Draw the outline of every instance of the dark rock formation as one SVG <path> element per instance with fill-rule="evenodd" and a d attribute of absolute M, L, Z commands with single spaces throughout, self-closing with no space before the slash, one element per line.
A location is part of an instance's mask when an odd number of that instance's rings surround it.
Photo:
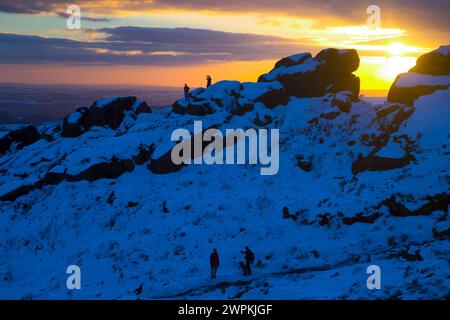
<path fill-rule="evenodd" d="M 381 214 L 377 212 L 376 212 L 369 215 L 365 215 L 364 213 L 360 213 L 358 214 L 354 217 L 345 217 L 342 219 L 343 223 L 348 225 L 352 225 L 358 222 L 361 223 L 374 223 L 380 216 L 381 218 Z"/>
<path fill-rule="evenodd" d="M 295 55 L 290 57 L 284 58 L 276 63 L 274 69 L 268 73 L 260 76 L 257 82 L 265 82 L 277 80 L 282 84 L 286 91 L 288 96 L 305 97 L 317 97 L 322 96 L 329 92 L 336 93 L 340 91 L 351 91 L 356 97 L 359 96 L 360 84 L 359 78 L 351 74 L 358 69 L 360 60 L 356 50 L 351 49 L 349 50 L 325 49 L 312 58 L 310 54 Z"/>
<path fill-rule="evenodd" d="M 65 117 L 63 121 L 63 129 L 62 133 L 63 137 L 77 137 L 94 126 L 103 126 L 108 127 L 114 130 L 120 126 L 127 112 L 131 112 L 135 116 L 141 113 L 151 113 L 150 107 L 143 101 L 138 100 L 136 97 L 119 97 L 114 99 L 97 101 L 89 108 L 80 108 L 75 112 Z"/>
<path fill-rule="evenodd" d="M 9 151 L 12 145 L 15 145 L 16 150 L 19 150 L 27 146 L 32 144 L 37 141 L 41 138 L 40 134 L 34 126 L 31 125 L 26 127 L 11 131 L 2 138 L 0 140 L 0 155 L 2 155 Z"/>
<path fill-rule="evenodd" d="M 358 158 L 352 165 L 352 173 L 357 174 L 364 171 L 385 171 L 395 169 L 402 168 L 408 165 L 415 158 L 411 155 L 407 155 L 402 158 L 392 158 L 382 157 L 371 154 L 365 157 L 360 154 Z"/>
<path fill-rule="evenodd" d="M 392 195 L 390 198 L 380 202 L 387 207 L 391 215 L 401 217 L 417 216 L 424 215 L 428 215 L 435 211 L 441 210 L 448 213 L 448 207 L 450 203 L 450 195 L 445 193 L 441 193 L 433 196 L 429 196 L 424 199 L 428 202 L 415 210 L 411 210 L 404 206 L 402 203 L 398 202 L 396 196 Z"/>
<path fill-rule="evenodd" d="M 129 160 L 122 160 L 113 158 L 110 162 L 104 162 L 95 164 L 92 166 L 76 175 L 70 175 L 65 179 L 70 182 L 83 181 L 90 181 L 90 182 L 105 178 L 108 179 L 116 179 L 124 173 L 134 171 L 134 165 L 133 161 Z"/>
<path fill-rule="evenodd" d="M 388 94 L 388 101 L 403 103 L 409 105 L 413 105 L 415 101 L 421 96 L 430 94 L 436 91 L 449 88 L 450 84 L 450 46 L 443 46 L 438 49 L 425 54 L 417 59 L 416 66 L 410 69 L 408 73 L 399 74 L 391 87 Z"/>

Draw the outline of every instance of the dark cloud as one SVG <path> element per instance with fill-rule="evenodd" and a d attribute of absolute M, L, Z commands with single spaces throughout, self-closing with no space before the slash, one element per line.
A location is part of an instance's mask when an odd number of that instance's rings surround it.
<path fill-rule="evenodd" d="M 130 0 L 114 1 L 114 6 L 110 5 L 110 1 L 104 0 L 96 1 L 80 1 L 80 7 L 87 10 L 89 14 L 97 16 L 99 14 L 112 13 L 117 9 L 139 12 L 154 9 L 176 9 L 197 11 L 204 10 L 223 12 L 234 12 L 243 13 L 247 12 L 266 13 L 278 13 L 287 14 L 292 16 L 313 18 L 318 17 L 332 17 L 345 22 L 360 23 L 365 21 L 367 5 L 376 4 L 381 7 L 383 20 L 390 26 L 398 24 L 414 27 L 422 26 L 448 32 L 450 24 L 448 17 L 450 10 L 450 0 L 435 0 L 431 1 L 421 0 L 382 0 L 372 1 L 350 0 L 228 0 L 144 0 L 140 1 Z M 66 7 L 73 1 L 61 0 L 37 1 L 33 0 L 1 0 L 0 11 L 14 13 L 26 13 L 31 14 L 45 12 L 64 12 Z"/>
<path fill-rule="evenodd" d="M 1 63 L 18 64 L 57 63 L 78 64 L 152 65 L 180 65 L 204 63 L 211 61 L 253 61 L 265 59 L 274 59 L 306 50 L 306 48 L 301 46 L 292 40 L 269 36 L 233 33 L 199 29 L 179 28 L 152 28 L 130 27 L 119 27 L 115 28 L 91 29 L 86 32 L 101 32 L 105 37 L 96 41 L 77 41 L 66 39 L 0 33 L 0 59 Z M 309 50 L 315 48 L 309 46 Z"/>

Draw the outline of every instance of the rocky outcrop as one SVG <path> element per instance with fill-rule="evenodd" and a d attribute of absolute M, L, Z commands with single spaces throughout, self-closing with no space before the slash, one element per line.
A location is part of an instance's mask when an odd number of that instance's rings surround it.
<path fill-rule="evenodd" d="M 172 112 L 179 114 L 187 114 L 199 116 L 205 116 L 220 111 L 234 115 L 241 116 L 254 109 L 255 103 L 261 103 L 267 108 L 272 109 L 277 106 L 287 104 L 288 98 L 285 91 L 280 83 L 276 81 L 264 83 L 253 83 L 249 82 L 241 83 L 237 81 L 221 81 L 205 89 L 201 88 L 196 89 L 191 92 L 188 100 L 183 98 L 174 103 L 172 107 Z"/>
<path fill-rule="evenodd" d="M 2 155 L 9 151 L 14 144 L 15 150 L 19 150 L 27 146 L 32 144 L 37 141 L 42 137 L 34 126 L 31 125 L 26 127 L 11 131 L 2 138 L 0 140 L 0 155 Z"/>
<path fill-rule="evenodd" d="M 308 53 L 299 54 L 284 58 L 277 62 L 274 67 L 270 72 L 259 77 L 258 82 L 278 81 L 282 84 L 286 91 L 288 96 L 303 97 L 319 97 L 331 92 L 336 93 L 342 91 L 350 91 L 357 97 L 359 96 L 360 84 L 360 79 L 351 73 L 358 69 L 360 60 L 356 50 L 352 49 L 347 50 L 329 49 L 325 49 L 318 53 L 314 58 Z"/>
<path fill-rule="evenodd" d="M 83 181 L 87 181 L 92 182 L 101 179 L 116 179 L 124 173 L 133 171 L 135 167 L 132 160 L 122 160 L 115 158 L 108 162 L 97 163 L 85 170 L 76 175 L 70 175 L 65 179 L 70 182 Z"/>
<path fill-rule="evenodd" d="M 433 227 L 432 232 L 434 237 L 439 240 L 450 240 L 450 221 L 443 221 L 438 223 Z"/>
<path fill-rule="evenodd" d="M 344 224 L 348 225 L 352 225 L 356 223 L 374 223 L 377 219 L 381 217 L 381 213 L 375 212 L 373 214 L 367 215 L 363 213 L 358 214 L 354 217 L 343 217 L 342 220 Z"/>
<path fill-rule="evenodd" d="M 149 106 L 143 101 L 131 96 L 132 97 L 120 97 L 96 101 L 90 108 L 79 108 L 73 113 L 64 118 L 63 123 L 63 129 L 62 133 L 63 137 L 77 137 L 94 126 L 104 126 L 116 130 L 121 124 L 128 112 L 132 117 L 136 117 L 139 113 L 150 113 L 152 112 Z"/>
<path fill-rule="evenodd" d="M 141 165 L 151 160 L 155 147 L 153 144 L 149 146 L 141 145 L 137 154 L 130 159 L 119 159 L 114 157 L 108 161 L 97 163 L 76 174 L 69 174 L 66 172 L 52 172 L 51 170 L 46 173 L 43 178 L 32 184 L 25 184 L 2 195 L 0 195 L 0 201 L 15 201 L 16 199 L 42 187 L 52 185 L 57 185 L 65 181 L 72 182 L 87 181 L 92 182 L 101 179 L 115 179 L 119 177 L 123 174 L 134 170 L 136 165 Z"/>
<path fill-rule="evenodd" d="M 358 158 L 352 165 L 352 173 L 356 175 L 361 172 L 368 171 L 384 171 L 402 168 L 409 164 L 415 158 L 411 155 L 407 155 L 401 158 L 394 158 L 382 157 L 371 154 L 365 157 L 360 154 Z"/>
<path fill-rule="evenodd" d="M 411 210 L 396 199 L 398 198 L 394 195 L 380 203 L 387 207 L 391 215 L 400 217 L 404 217 L 426 215 L 430 215 L 432 212 L 441 210 L 448 213 L 448 207 L 450 204 L 450 195 L 446 193 L 443 193 L 432 196 L 427 196 L 424 200 L 427 202 L 415 210 Z"/>
<path fill-rule="evenodd" d="M 352 49 L 347 50 L 325 49 L 319 53 L 313 58 L 310 53 L 301 53 L 281 59 L 269 73 L 260 76 L 257 83 L 232 81 L 221 81 L 207 88 L 197 88 L 191 92 L 188 99 L 182 98 L 173 104 L 172 111 L 178 114 L 187 114 L 199 116 L 206 116 L 221 110 L 235 115 L 241 116 L 254 109 L 255 103 L 261 103 L 267 108 L 271 109 L 277 106 L 287 104 L 289 97 L 318 97 L 330 93 L 341 93 L 335 97 L 335 104 L 344 112 L 348 112 L 352 101 L 357 101 L 360 88 L 360 80 L 352 73 L 358 69 L 360 60 L 356 50 Z"/>
<path fill-rule="evenodd" d="M 388 96 L 388 101 L 403 103 L 409 105 L 413 105 L 415 101 L 421 96 L 430 94 L 436 91 L 449 88 L 450 84 L 450 45 L 443 46 L 418 58 L 415 66 L 406 73 L 400 74 L 396 79 L 390 89 Z"/>

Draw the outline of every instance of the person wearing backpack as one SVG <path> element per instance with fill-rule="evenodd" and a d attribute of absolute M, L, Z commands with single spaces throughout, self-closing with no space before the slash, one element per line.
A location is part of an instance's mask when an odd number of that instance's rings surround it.
<path fill-rule="evenodd" d="M 245 258 L 244 275 L 250 275 L 252 274 L 251 269 L 251 264 L 253 264 L 254 260 L 254 255 L 253 253 L 248 246 L 246 246 L 244 251 L 241 251 L 242 255 L 243 253 Z"/>

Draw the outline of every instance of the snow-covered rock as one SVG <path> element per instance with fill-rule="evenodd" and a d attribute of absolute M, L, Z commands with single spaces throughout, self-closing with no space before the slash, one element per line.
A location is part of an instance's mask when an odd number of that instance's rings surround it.
<path fill-rule="evenodd" d="M 42 137 L 34 126 L 30 125 L 16 130 L 11 131 L 0 139 L 0 156 L 8 151 L 14 146 L 18 150 L 22 149 L 22 148 L 31 144 L 39 140 Z"/>
<path fill-rule="evenodd" d="M 358 98 L 360 86 L 359 78 L 351 74 L 358 69 L 360 60 L 356 50 L 348 49 L 350 50 L 325 49 L 318 53 L 314 58 L 308 53 L 299 54 L 284 58 L 276 63 L 274 69 L 268 73 L 260 76 L 258 82 L 264 82 L 278 80 L 284 87 L 289 96 L 304 97 L 317 97 L 322 96 L 329 92 L 336 93 L 340 91 L 351 91 Z"/>
<path fill-rule="evenodd" d="M 392 102 L 398 102 L 411 105 L 421 96 L 430 94 L 438 90 L 444 90 L 450 87 L 450 45 L 446 46 L 443 46 L 438 49 L 421 56 L 417 59 L 416 66 L 410 69 L 408 73 L 399 74 L 391 87 L 388 96 L 388 100 Z"/>
<path fill-rule="evenodd" d="M 134 97 L 115 97 L 96 101 L 90 108 L 81 108 L 66 117 L 63 122 L 63 128 L 62 135 L 65 137 L 77 137 L 94 126 L 106 126 L 116 130 L 122 123 L 122 122 L 127 115 L 133 117 L 141 113 L 151 113 L 151 109 L 145 102 Z"/>

